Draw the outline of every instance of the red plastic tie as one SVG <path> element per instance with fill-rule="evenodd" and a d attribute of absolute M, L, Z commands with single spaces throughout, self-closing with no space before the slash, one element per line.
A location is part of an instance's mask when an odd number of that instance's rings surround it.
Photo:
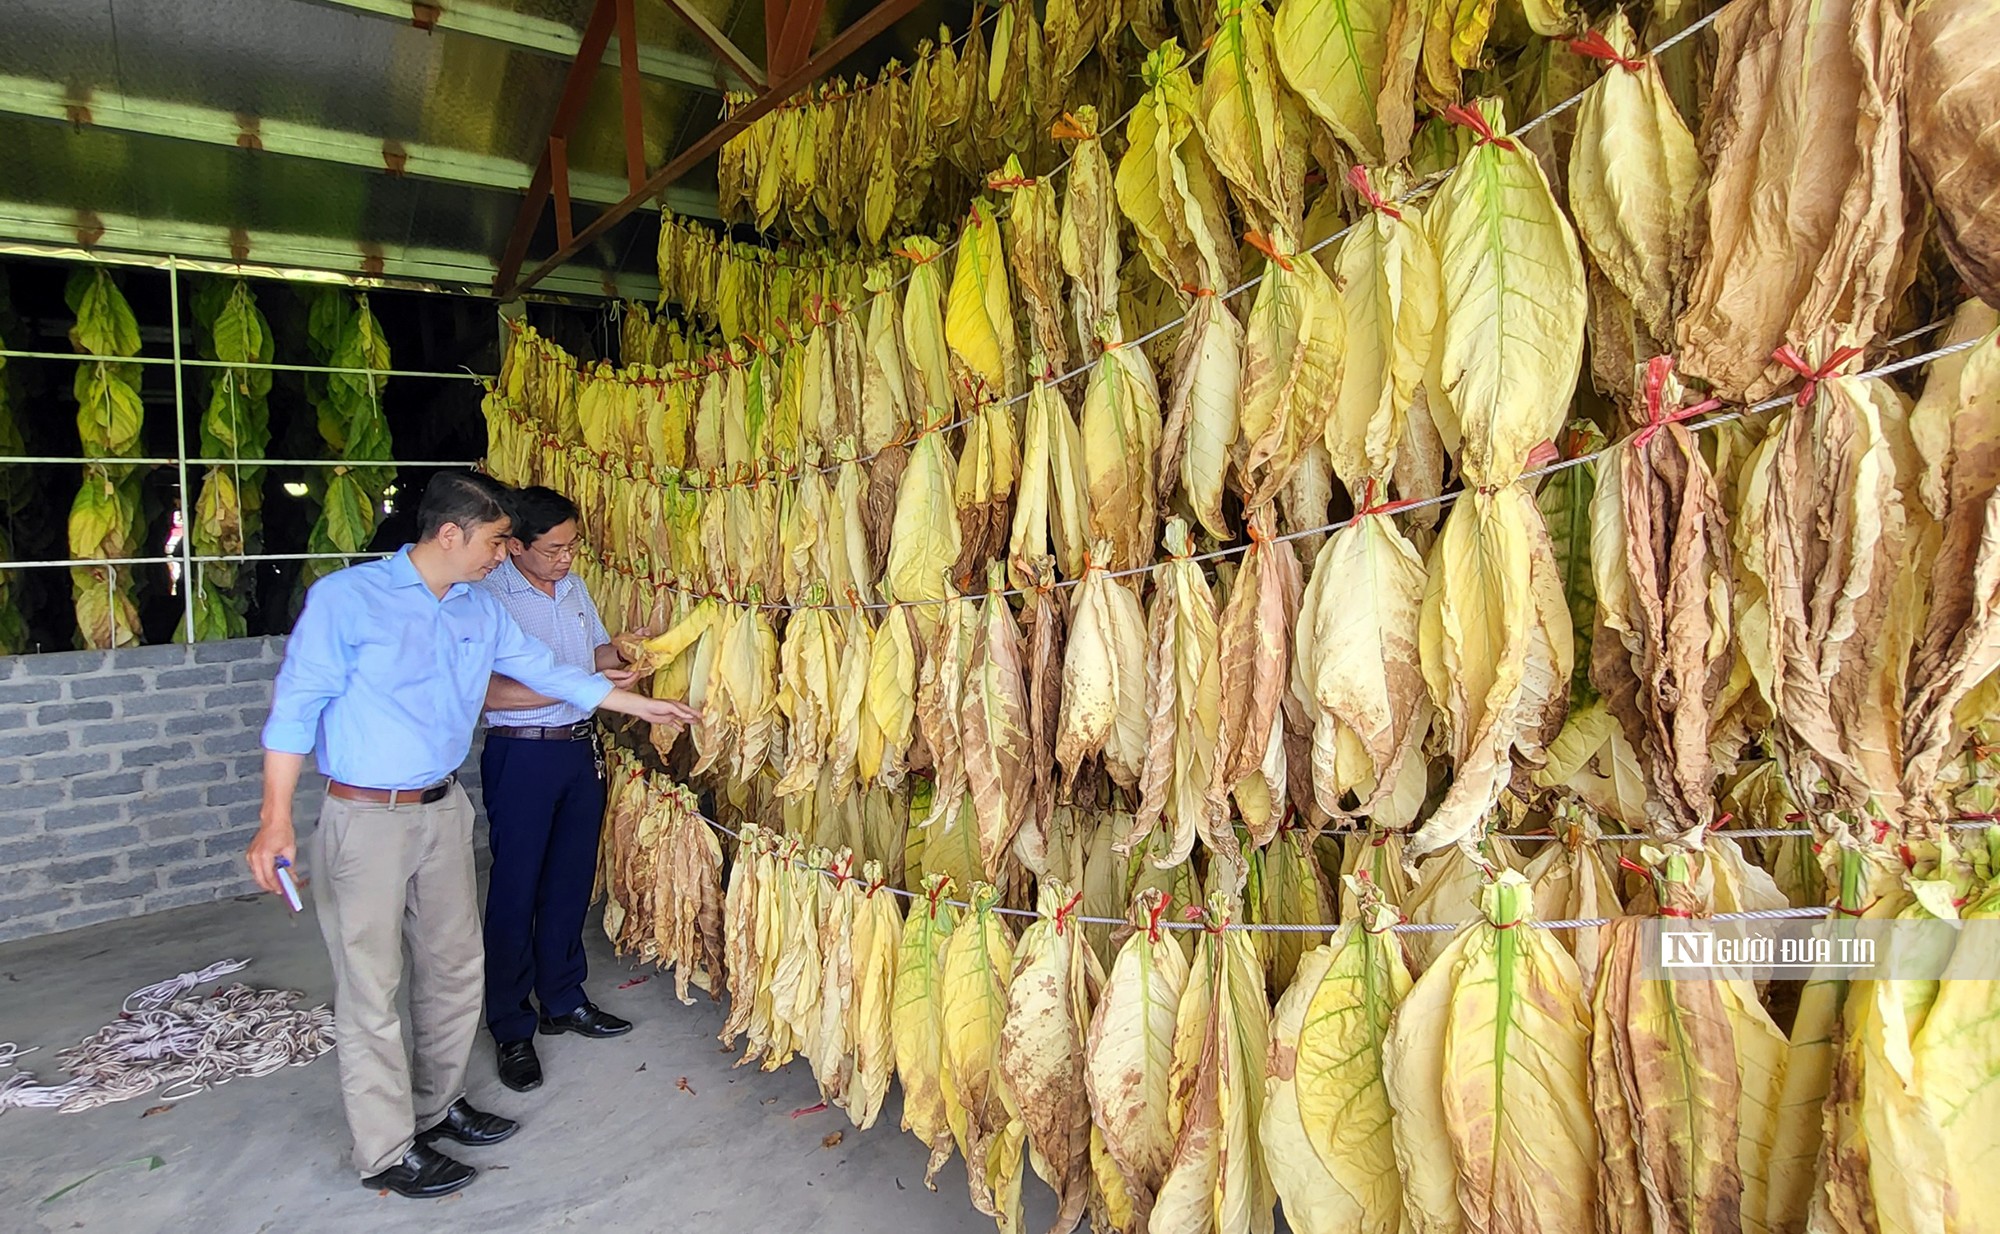
<path fill-rule="evenodd" d="M 1809 405 L 1819 383 L 1833 376 L 1838 369 L 1850 360 L 1862 354 L 1864 349 L 1856 346 L 1843 347 L 1836 350 L 1819 369 L 1814 369 L 1788 344 L 1773 351 L 1773 359 L 1806 379 L 1796 398 L 1796 405 L 1802 408 Z"/>
<path fill-rule="evenodd" d="M 1453 104 L 1446 107 L 1443 117 L 1448 121 L 1467 128 L 1475 133 L 1480 144 L 1490 144 L 1509 151 L 1514 151 L 1518 148 L 1512 139 L 1497 136 L 1482 114 L 1459 104 Z"/>
<path fill-rule="evenodd" d="M 1573 53 L 1611 63 L 1632 72 L 1638 72 L 1644 69 L 1646 61 L 1623 56 L 1611 45 L 1605 35 L 1593 28 L 1582 37 L 1568 41 L 1568 47 Z"/>
<path fill-rule="evenodd" d="M 1346 180 L 1362 198 L 1369 207 L 1391 218 L 1400 220 L 1403 216 L 1400 210 L 1383 199 L 1371 184 L 1366 169 L 1358 164 L 1347 169 Z"/>
<path fill-rule="evenodd" d="M 1161 933 L 1160 920 L 1168 906 L 1167 898 L 1163 897 L 1149 910 L 1146 928 L 1149 941 L 1156 943 L 1161 940 Z"/>
<path fill-rule="evenodd" d="M 1064 934 L 1068 923 L 1068 918 L 1081 903 L 1084 893 L 1079 888 L 1066 903 L 1058 908 L 1054 917 L 1054 928 L 1058 935 Z"/>
<path fill-rule="evenodd" d="M 1672 356 L 1655 356 L 1648 361 L 1645 385 L 1645 393 L 1648 421 L 1635 437 L 1633 443 L 1635 448 L 1644 449 L 1659 431 L 1670 424 L 1680 423 L 1723 406 L 1721 401 L 1714 398 L 1668 412 L 1663 405 L 1664 385 L 1674 366 Z"/>
<path fill-rule="evenodd" d="M 1424 499 L 1410 498 L 1376 504 L 1377 480 L 1370 476 L 1365 483 L 1362 507 L 1355 512 L 1355 519 L 1371 516 L 1391 514 L 1417 506 Z"/>

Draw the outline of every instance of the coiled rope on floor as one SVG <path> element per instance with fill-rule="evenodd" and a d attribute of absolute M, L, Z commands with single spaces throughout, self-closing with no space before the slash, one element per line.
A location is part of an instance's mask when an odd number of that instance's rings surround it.
<path fill-rule="evenodd" d="M 13 1108 L 75 1113 L 162 1091 L 159 1099 L 172 1102 L 238 1078 L 264 1076 L 288 1066 L 305 1066 L 334 1048 L 333 1019 L 329 1006 L 301 1009 L 302 991 L 254 988 L 237 982 L 204 995 L 196 992 L 211 981 L 247 968 L 249 960 L 226 960 L 140 989 L 124 999 L 118 1018 L 75 1046 L 57 1052 L 53 1058 L 71 1077 L 59 1084 L 45 1085 L 23 1070 L 0 1082 L 0 1111 Z M 0 1068 L 14 1068 L 34 1049 L 0 1041 Z"/>

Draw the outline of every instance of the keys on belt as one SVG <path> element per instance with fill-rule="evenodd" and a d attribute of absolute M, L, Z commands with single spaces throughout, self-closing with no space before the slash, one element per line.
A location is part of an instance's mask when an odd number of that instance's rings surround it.
<path fill-rule="evenodd" d="M 395 806 L 432 804 L 446 796 L 456 782 L 455 774 L 431 786 L 413 789 L 382 789 L 350 785 L 337 781 L 328 781 L 327 795 L 338 799 Z"/>
<path fill-rule="evenodd" d="M 492 726 L 487 729 L 488 735 L 516 739 L 552 741 L 576 741 L 591 740 L 596 736 L 595 724 L 587 720 L 573 725 L 556 727 L 516 727 Z"/>

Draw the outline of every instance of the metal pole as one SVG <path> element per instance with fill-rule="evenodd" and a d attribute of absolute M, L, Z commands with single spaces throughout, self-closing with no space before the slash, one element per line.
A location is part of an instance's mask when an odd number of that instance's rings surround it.
<path fill-rule="evenodd" d="M 297 460 L 212 458 L 198 457 L 185 460 L 197 466 L 216 466 L 247 462 L 257 466 L 274 467 L 343 467 L 353 465 L 353 459 L 303 459 Z M 0 456 L 0 465 L 11 464 L 86 465 L 104 461 L 100 459 L 79 457 L 37 456 Z M 473 468 L 481 464 L 476 460 L 384 460 L 393 462 L 398 467 Z M 171 457 L 119 458 L 121 464 L 137 466 L 146 465 L 172 465 L 179 460 Z"/>
<path fill-rule="evenodd" d="M 170 295 L 170 326 L 172 334 L 174 401 L 176 415 L 177 463 L 181 520 L 180 554 L 181 558 L 186 643 L 196 642 L 195 619 L 195 592 L 197 581 L 193 566 L 191 548 L 195 502 L 190 499 L 184 399 L 178 275 L 179 267 L 177 259 L 169 258 Z"/>
<path fill-rule="evenodd" d="M 392 552 L 371 551 L 360 553 L 294 553 L 189 555 L 184 560 L 195 564 L 300 561 L 313 560 L 348 560 L 394 556 Z M 184 558 L 162 555 L 145 557 L 0 561 L 0 570 L 39 568 L 80 568 L 170 564 Z"/>
<path fill-rule="evenodd" d="M 233 363 L 195 358 L 137 356 L 118 358 L 117 364 L 164 365 L 203 368 L 238 368 L 289 372 L 389 376 L 494 382 L 498 380 L 497 375 L 482 375 L 469 371 L 383 370 L 260 362 Z M 75 362 L 80 358 L 78 354 L 7 349 L 0 349 L 0 358 L 37 359 Z"/>

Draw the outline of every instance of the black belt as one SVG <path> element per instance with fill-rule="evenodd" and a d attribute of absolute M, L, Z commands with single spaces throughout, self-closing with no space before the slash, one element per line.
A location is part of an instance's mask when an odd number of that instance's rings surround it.
<path fill-rule="evenodd" d="M 455 774 L 435 784 L 424 788 L 391 790 L 356 786 L 329 780 L 326 791 L 328 796 L 348 800 L 391 805 L 428 805 L 442 799 L 451 790 L 456 778 Z"/>
<path fill-rule="evenodd" d="M 529 740 L 554 741 L 581 741 L 590 740 L 596 731 L 592 721 L 584 721 L 573 725 L 557 727 L 489 727 L 487 736 Z"/>

